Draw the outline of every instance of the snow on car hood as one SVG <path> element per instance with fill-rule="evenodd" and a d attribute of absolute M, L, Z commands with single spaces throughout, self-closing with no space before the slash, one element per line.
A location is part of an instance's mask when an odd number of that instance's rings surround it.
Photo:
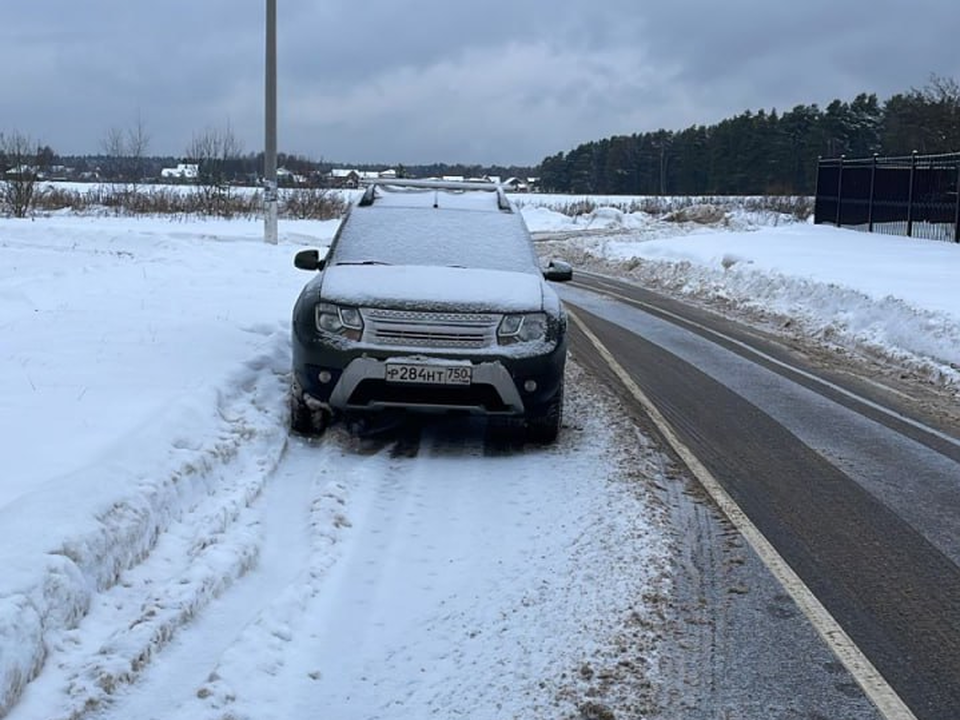
<path fill-rule="evenodd" d="M 543 305 L 544 282 L 540 276 L 531 273 L 483 269 L 444 267 L 379 265 L 340 265 L 327 267 L 323 273 L 321 294 L 324 300 L 356 306 L 448 310 L 518 312 L 542 310 Z"/>

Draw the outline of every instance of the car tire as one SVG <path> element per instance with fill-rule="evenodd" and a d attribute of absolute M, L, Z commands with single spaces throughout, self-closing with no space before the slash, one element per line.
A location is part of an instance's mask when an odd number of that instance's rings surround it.
<path fill-rule="evenodd" d="M 556 440 L 562 425 L 563 397 L 563 384 L 561 383 L 555 398 L 537 413 L 528 415 L 526 419 L 526 440 L 531 443 L 544 444 L 550 444 Z"/>
<path fill-rule="evenodd" d="M 329 423 L 330 417 L 329 411 L 323 410 L 312 410 L 304 401 L 301 394 L 294 387 L 290 394 L 290 429 L 295 433 L 307 437 L 318 437 L 322 435 Z"/>

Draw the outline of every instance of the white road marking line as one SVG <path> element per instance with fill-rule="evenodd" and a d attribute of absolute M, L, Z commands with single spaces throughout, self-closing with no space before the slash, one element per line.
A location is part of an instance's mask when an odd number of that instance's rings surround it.
<path fill-rule="evenodd" d="M 751 545 L 763 562 L 810 621 L 831 650 L 843 664 L 886 720 L 917 720 L 913 713 L 830 613 L 692 451 L 681 440 L 659 410 L 601 342 L 576 315 L 568 310 L 569 316 L 589 340 L 627 389 L 641 405 L 663 436 L 739 532 Z"/>
<path fill-rule="evenodd" d="M 665 316 L 679 323 L 721 339 L 740 348 L 746 352 L 816 383 L 894 419 L 904 423 L 955 446 L 960 448 L 960 440 L 954 437 L 861 396 L 845 388 L 809 372 L 778 359 L 759 350 L 746 343 L 697 322 L 645 302 L 621 294 L 608 283 L 600 282 L 608 296 L 652 313 Z M 586 285 L 580 285 L 581 289 L 596 293 L 596 289 Z M 596 280 L 604 276 L 595 276 Z M 880 386 L 887 390 L 892 390 L 884 386 Z"/>

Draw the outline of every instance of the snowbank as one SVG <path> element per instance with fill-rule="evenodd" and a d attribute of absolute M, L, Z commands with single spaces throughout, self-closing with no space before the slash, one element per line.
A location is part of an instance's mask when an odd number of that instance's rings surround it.
<path fill-rule="evenodd" d="M 291 266 L 291 245 L 272 248 L 257 242 L 258 224 L 210 222 L 189 228 L 163 221 L 118 221 L 63 217 L 33 222 L 0 221 L 0 323 L 5 337 L 0 362 L 0 390 L 4 411 L 0 419 L 5 465 L 0 492 L 0 714 L 10 707 L 42 664 L 49 646 L 86 614 L 92 594 L 113 586 L 120 574 L 147 554 L 165 529 L 217 487 L 222 491 L 233 484 L 238 498 L 254 497 L 286 443 L 284 396 L 290 360 L 286 317 L 303 279 Z M 251 560 L 221 557 L 208 562 L 209 578 L 199 583 L 194 602 L 202 602 Z M 261 274 L 253 293 L 245 292 L 245 275 Z M 303 242 L 303 232 L 292 231 L 286 243 Z"/>
<path fill-rule="evenodd" d="M 580 268 L 632 278 L 639 283 L 761 321 L 777 331 L 801 335 L 908 367 L 933 381 L 960 388 L 960 272 L 960 245 L 949 243 L 851 231 L 790 221 L 785 216 L 743 211 L 729 212 L 721 222 L 703 228 L 696 223 L 672 223 L 650 216 L 627 223 L 615 214 L 604 213 L 599 223 L 595 213 L 585 219 L 591 225 L 578 229 L 578 220 L 542 208 L 524 212 L 533 233 L 549 233 L 560 239 L 540 244 L 541 255 L 563 257 Z"/>

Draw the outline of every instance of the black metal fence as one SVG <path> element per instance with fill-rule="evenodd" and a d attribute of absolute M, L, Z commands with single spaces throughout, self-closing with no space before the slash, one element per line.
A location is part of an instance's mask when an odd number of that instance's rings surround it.
<path fill-rule="evenodd" d="M 956 242 L 960 241 L 960 153 L 936 155 L 914 155 L 902 157 L 841 158 L 821 159 L 818 168 L 815 210 L 815 222 L 869 231 Z"/>

